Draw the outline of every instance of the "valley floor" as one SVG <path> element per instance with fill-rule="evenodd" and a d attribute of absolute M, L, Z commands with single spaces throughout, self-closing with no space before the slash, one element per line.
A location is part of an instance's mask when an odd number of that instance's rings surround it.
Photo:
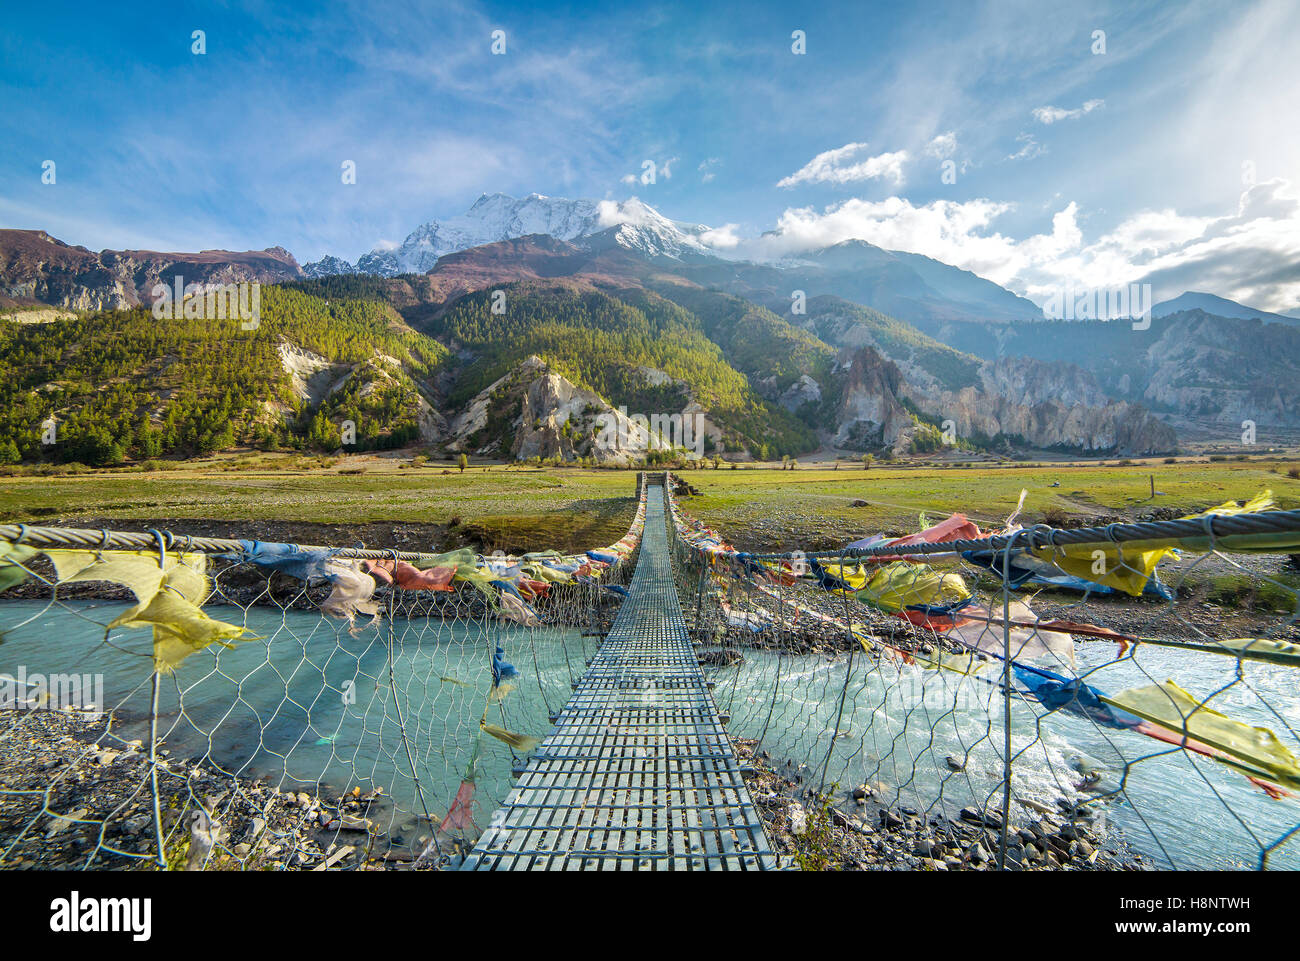
<path fill-rule="evenodd" d="M 175 532 L 323 544 L 446 550 L 464 544 L 488 550 L 582 549 L 611 543 L 625 532 L 635 506 L 635 471 L 472 464 L 463 474 L 453 465 L 396 452 L 331 459 L 283 455 L 224 455 L 162 471 L 112 470 L 53 476 L 0 476 L 0 522 L 137 530 L 156 528 Z M 852 463 L 781 470 L 779 465 L 680 471 L 680 475 L 697 493 L 682 502 L 690 513 L 745 550 L 828 550 L 873 533 L 900 534 L 918 530 L 922 512 L 932 521 L 959 510 L 984 527 L 999 526 L 1014 511 L 1022 488 L 1027 492 L 1021 521 L 1075 526 L 1157 516 L 1176 516 L 1271 489 L 1281 509 L 1300 507 L 1300 479 L 1289 476 L 1300 461 L 1264 459 L 1211 461 L 1196 457 L 1172 464 L 1075 462 L 1035 465 L 887 466 Z"/>

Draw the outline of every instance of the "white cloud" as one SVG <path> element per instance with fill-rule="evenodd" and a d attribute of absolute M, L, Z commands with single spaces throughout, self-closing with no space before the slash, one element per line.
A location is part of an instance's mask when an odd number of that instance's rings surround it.
<path fill-rule="evenodd" d="M 713 169 L 721 163 L 720 158 L 713 157 L 707 159 L 699 164 L 697 169 L 701 175 L 701 182 L 706 183 L 710 182 L 716 177 Z"/>
<path fill-rule="evenodd" d="M 1085 102 L 1080 108 L 1068 109 L 1052 106 L 1037 107 L 1032 110 L 1032 114 L 1038 122 L 1048 125 L 1066 119 L 1077 119 L 1103 106 L 1105 100 L 1093 99 Z"/>
<path fill-rule="evenodd" d="M 738 224 L 730 223 L 722 226 L 704 231 L 699 236 L 699 240 L 705 245 L 717 250 L 734 250 L 743 242 L 737 233 Z"/>
<path fill-rule="evenodd" d="M 817 155 L 800 170 L 778 182 L 777 187 L 791 187 L 801 183 L 816 183 L 820 182 L 838 184 L 889 177 L 897 184 L 903 183 L 902 166 L 909 158 L 906 150 L 880 154 L 853 163 L 854 158 L 866 150 L 868 143 L 850 143 L 841 147 L 826 151 Z"/>
<path fill-rule="evenodd" d="M 786 209 L 771 232 L 731 247 L 737 255 L 773 260 L 850 239 L 861 239 L 884 248 L 920 253 L 973 272 L 1040 302 L 1063 286 L 1103 288 L 1138 282 L 1152 282 L 1156 300 L 1169 299 L 1188 289 L 1206 290 L 1268 310 L 1284 311 L 1300 305 L 1300 204 L 1287 181 L 1273 180 L 1246 188 L 1235 211 L 1219 216 L 1191 217 L 1170 209 L 1138 212 L 1089 243 L 1079 223 L 1080 206 L 1070 201 L 1053 216 L 1050 231 L 1016 239 L 993 229 L 996 219 L 1016 208 L 1013 204 L 978 199 L 962 202 L 940 200 L 918 206 L 897 195 L 880 201 L 852 199 L 818 210 L 812 207 Z"/>
<path fill-rule="evenodd" d="M 954 132 L 950 131 L 935 136 L 926 146 L 925 151 L 928 155 L 941 159 L 950 158 L 957 150 L 957 140 Z"/>

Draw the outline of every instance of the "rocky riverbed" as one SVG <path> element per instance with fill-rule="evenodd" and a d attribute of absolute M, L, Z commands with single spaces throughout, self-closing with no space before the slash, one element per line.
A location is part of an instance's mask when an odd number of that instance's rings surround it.
<path fill-rule="evenodd" d="M 112 735 L 106 714 L 51 711 L 0 711 L 0 870 L 118 869 L 158 870 L 148 750 L 137 741 L 124 743 Z M 163 748 L 158 763 L 158 794 L 167 867 L 185 870 L 379 870 L 408 868 L 432 832 L 406 838 L 397 831 L 390 801 L 381 788 L 339 790 L 326 785 L 278 789 L 262 780 L 233 775 L 170 754 Z"/>
<path fill-rule="evenodd" d="M 880 792 L 868 785 L 856 786 L 848 795 L 849 803 L 818 792 L 808 779 L 809 771 L 788 763 L 776 766 L 765 751 L 755 753 L 756 741 L 732 738 L 738 757 L 753 770 L 744 777 L 773 847 L 786 866 L 812 870 L 998 870 L 1003 864 L 1007 870 L 1152 870 L 1150 862 L 1127 848 L 1121 839 L 1094 829 L 1099 815 L 1089 806 L 1062 805 L 1060 811 L 1036 810 L 1032 819 L 1007 831 L 1005 861 L 1001 861 L 1002 821 L 996 812 L 964 808 L 956 818 L 880 803 Z"/>

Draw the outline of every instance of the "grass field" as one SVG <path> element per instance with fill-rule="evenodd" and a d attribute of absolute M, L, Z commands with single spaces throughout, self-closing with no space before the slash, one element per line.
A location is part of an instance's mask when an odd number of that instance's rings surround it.
<path fill-rule="evenodd" d="M 968 469 L 891 468 L 779 471 L 685 471 L 680 475 L 700 492 L 688 502 L 691 514 L 732 537 L 741 548 L 831 548 L 874 532 L 905 533 L 919 529 L 919 515 L 924 511 L 932 521 L 959 510 L 983 526 L 1000 525 L 1015 508 L 1022 489 L 1027 491 L 1022 522 L 1065 517 L 1081 520 L 1106 517 L 1129 518 L 1160 508 L 1191 512 L 1232 499 L 1248 498 L 1264 488 L 1271 489 L 1281 508 L 1300 508 L 1300 481 L 1287 476 L 1292 463 L 1248 462 L 1153 464 L 1127 467 L 1071 464 L 1036 467 L 984 467 Z M 1150 496 L 1152 475 L 1158 496 Z M 867 506 L 851 507 L 854 501 L 865 501 Z"/>
<path fill-rule="evenodd" d="M 365 524 L 368 542 L 377 547 L 386 525 L 418 528 L 445 546 L 455 541 L 506 550 L 603 546 L 622 535 L 634 509 L 635 472 L 629 471 L 474 466 L 463 474 L 444 465 L 413 467 L 406 457 L 351 457 L 330 466 L 312 466 L 302 458 L 263 456 L 254 461 L 220 458 L 163 471 L 104 471 L 74 475 L 0 477 L 0 521 L 40 524 L 90 522 L 125 527 L 132 521 L 163 521 L 182 534 L 188 521 L 218 521 L 231 531 L 248 521 L 260 537 L 305 538 L 315 524 L 340 535 Z M 1300 481 L 1286 476 L 1293 463 L 1262 461 L 1105 466 L 1089 463 L 1032 467 L 924 468 L 757 469 L 687 470 L 680 475 L 700 493 L 686 502 L 689 511 L 745 548 L 824 549 L 876 532 L 904 533 L 917 529 L 922 511 L 932 520 L 957 510 L 986 525 L 999 524 L 1014 508 L 1022 487 L 1028 491 L 1023 519 L 1132 517 L 1159 507 L 1188 512 L 1272 488 L 1281 508 L 1300 508 Z M 1158 495 L 1149 494 L 1152 474 Z"/>

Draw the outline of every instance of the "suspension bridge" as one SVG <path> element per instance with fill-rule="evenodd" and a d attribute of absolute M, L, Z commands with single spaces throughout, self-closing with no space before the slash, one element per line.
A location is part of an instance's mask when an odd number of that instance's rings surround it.
<path fill-rule="evenodd" d="M 467 870 L 765 870 L 778 866 L 761 823 L 685 624 L 673 578 L 662 484 L 651 481 L 646 492 L 645 532 L 629 593 L 610 630 L 540 749 L 528 762 L 515 786 L 464 864 Z"/>
<path fill-rule="evenodd" d="M 1278 511 L 1269 491 L 1180 519 L 1064 529 L 1013 524 L 985 531 L 958 513 L 913 535 L 882 537 L 819 553 L 746 554 L 679 507 L 671 475 L 642 475 L 628 533 L 605 549 L 487 557 L 463 547 L 440 554 L 0 523 L 0 867 L 160 867 L 225 870 L 426 868 L 478 870 L 771 870 L 789 866 L 1121 869 L 1144 859 L 1167 867 L 1299 867 L 1297 702 L 1290 670 L 1300 669 L 1300 593 L 1288 566 L 1300 545 L 1300 511 Z M 1232 577 L 1251 590 L 1207 621 L 1198 606 Z M 81 677 L 102 680 L 102 695 L 60 686 Z M 828 828 L 811 829 L 809 798 Z M 693 599 L 689 632 L 678 591 Z"/>

